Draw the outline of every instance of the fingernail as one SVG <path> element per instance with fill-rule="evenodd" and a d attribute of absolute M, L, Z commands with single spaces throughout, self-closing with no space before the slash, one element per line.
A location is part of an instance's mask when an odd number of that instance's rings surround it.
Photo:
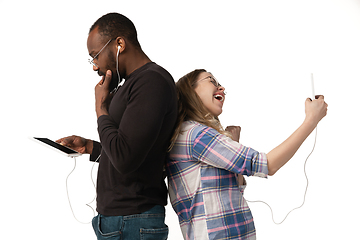
<path fill-rule="evenodd" d="M 106 74 L 109 76 L 111 75 L 111 70 L 107 70 Z"/>

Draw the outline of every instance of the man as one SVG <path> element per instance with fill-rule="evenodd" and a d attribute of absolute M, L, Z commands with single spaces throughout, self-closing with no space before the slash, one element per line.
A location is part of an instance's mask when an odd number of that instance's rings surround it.
<path fill-rule="evenodd" d="M 99 165 L 97 185 L 97 212 L 100 214 L 93 219 L 93 226 L 98 239 L 111 236 L 115 239 L 143 239 L 142 235 L 146 235 L 147 239 L 167 239 L 168 229 L 164 222 L 167 191 L 163 176 L 163 169 L 170 138 L 175 124 L 177 113 L 177 101 L 174 80 L 167 71 L 150 60 L 142 50 L 137 38 L 137 33 L 134 25 L 129 19 L 119 13 L 111 13 L 103 16 L 94 23 L 90 30 L 87 42 L 88 51 L 92 58 L 93 70 L 98 72 L 102 78 L 95 88 L 96 111 L 100 143 L 91 140 L 76 136 L 59 139 L 58 142 L 82 153 L 89 153 L 91 161 L 99 160 Z M 125 81 L 119 88 L 120 76 L 124 77 Z"/>

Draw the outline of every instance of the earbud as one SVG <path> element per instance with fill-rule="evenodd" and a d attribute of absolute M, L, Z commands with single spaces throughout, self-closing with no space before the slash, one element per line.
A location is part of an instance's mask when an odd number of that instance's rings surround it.
<path fill-rule="evenodd" d="M 118 58 L 120 52 L 121 46 L 120 45 L 116 48 L 118 48 L 117 55 Z"/>

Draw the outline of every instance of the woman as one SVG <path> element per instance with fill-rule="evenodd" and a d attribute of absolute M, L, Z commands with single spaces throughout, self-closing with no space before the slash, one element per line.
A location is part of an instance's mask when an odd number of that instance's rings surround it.
<path fill-rule="evenodd" d="M 221 113 L 225 98 L 224 89 L 210 73 L 203 70 L 195 70 L 181 78 L 176 84 L 178 93 L 179 107 L 178 125 L 173 137 L 172 146 L 166 168 L 168 176 L 170 198 L 172 205 L 178 216 L 184 239 L 256 239 L 254 222 L 249 208 L 243 196 L 243 192 L 246 184 L 242 175 L 264 177 L 275 174 L 295 153 L 304 141 L 315 128 L 320 120 L 326 115 L 327 107 L 323 96 L 317 96 L 317 100 L 306 99 L 305 106 L 306 117 L 301 126 L 286 140 L 267 154 L 258 152 L 239 143 L 240 127 L 229 127 L 224 130 L 219 121 L 218 117 Z"/>

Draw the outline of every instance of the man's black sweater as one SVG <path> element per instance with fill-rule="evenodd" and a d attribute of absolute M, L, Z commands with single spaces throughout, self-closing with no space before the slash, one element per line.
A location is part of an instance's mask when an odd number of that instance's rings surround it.
<path fill-rule="evenodd" d="M 126 77 L 125 82 L 115 94 L 109 106 L 109 115 L 103 115 L 98 118 L 98 128 L 100 143 L 94 141 L 94 148 L 89 160 L 94 161 L 100 154 L 97 184 L 97 210 L 100 214 L 108 216 L 121 216 L 141 213 L 157 205 L 165 206 L 167 201 L 167 191 L 163 176 L 163 169 L 169 143 L 177 117 L 177 100 L 174 80 L 166 70 L 154 63 L 150 62 L 139 68 Z"/>

